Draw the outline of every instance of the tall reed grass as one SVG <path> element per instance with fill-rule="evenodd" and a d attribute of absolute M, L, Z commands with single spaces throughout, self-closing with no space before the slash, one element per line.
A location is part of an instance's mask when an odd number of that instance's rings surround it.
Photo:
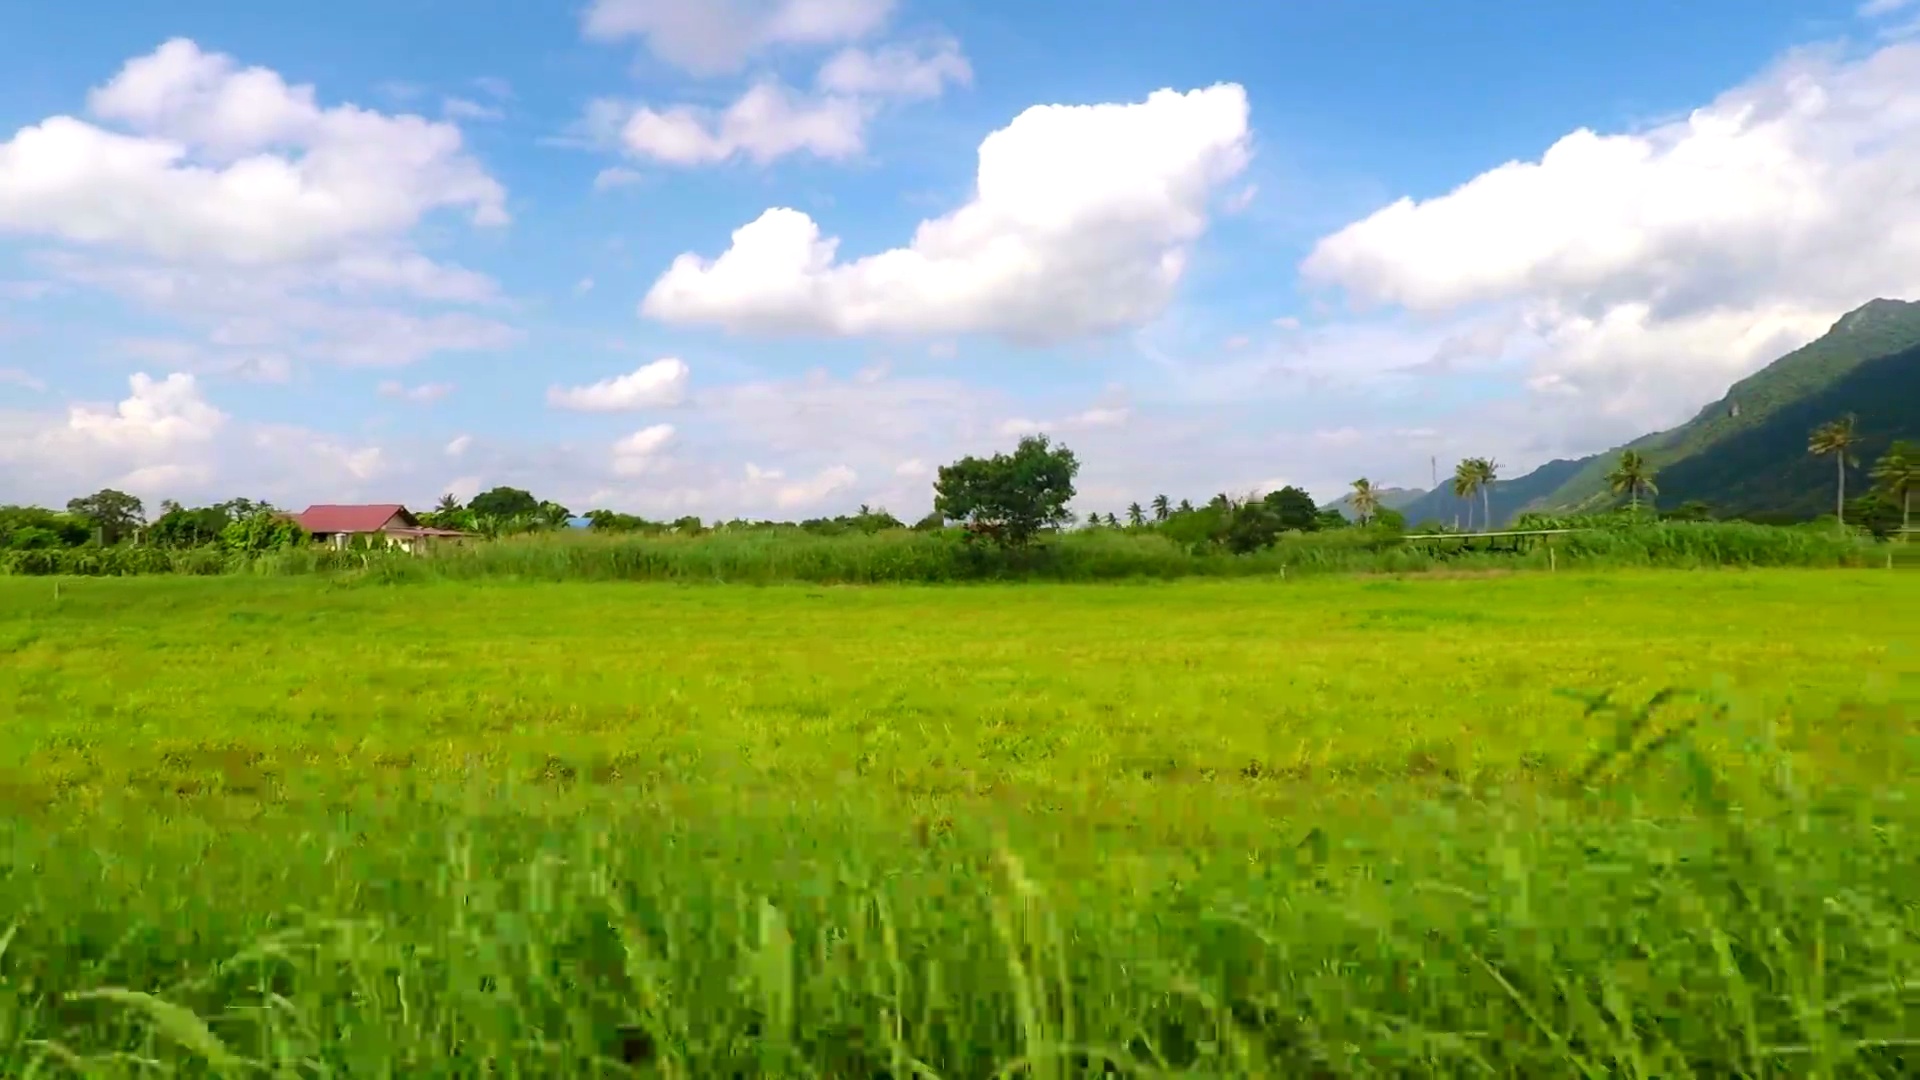
<path fill-rule="evenodd" d="M 1770 526 L 1728 522 L 1647 524 L 1520 540 L 1496 549 L 1485 540 L 1408 541 L 1403 537 L 1360 530 L 1284 535 L 1271 548 L 1239 556 L 1211 546 L 1189 547 L 1149 531 L 1089 530 L 1063 534 L 1019 552 L 968 543 L 957 531 L 927 532 L 896 531 L 824 537 L 793 530 L 722 531 L 693 536 L 609 536 L 580 532 L 552 533 L 442 548 L 419 557 L 399 553 L 342 551 L 316 547 L 249 557 L 213 549 L 91 548 L 0 553 L 0 574 L 110 576 L 160 573 L 293 575 L 350 572 L 379 581 L 509 578 L 544 581 L 634 580 L 763 584 L 793 582 L 858 584 L 1038 580 L 1066 582 L 1341 573 L 1414 573 L 1439 569 L 1470 572 L 1514 569 L 1637 567 L 1831 567 L 1884 565 L 1889 546 L 1827 528 Z"/>

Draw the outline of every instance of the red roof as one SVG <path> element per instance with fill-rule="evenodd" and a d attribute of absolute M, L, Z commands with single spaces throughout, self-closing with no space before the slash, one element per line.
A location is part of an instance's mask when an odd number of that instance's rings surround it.
<path fill-rule="evenodd" d="M 347 505 L 315 504 L 294 518 L 308 533 L 377 533 L 398 514 L 401 519 L 400 524 L 411 527 L 419 524 L 404 506 L 399 504 Z"/>

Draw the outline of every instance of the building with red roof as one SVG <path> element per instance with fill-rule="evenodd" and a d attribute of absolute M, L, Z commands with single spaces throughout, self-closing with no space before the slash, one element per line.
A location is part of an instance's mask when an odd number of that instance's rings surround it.
<path fill-rule="evenodd" d="M 343 548 L 362 538 L 384 540 L 388 545 L 412 552 L 435 540 L 464 538 L 466 534 L 456 531 L 423 526 L 405 506 L 400 504 L 370 504 L 362 505 L 316 504 L 291 519 L 319 542 Z"/>

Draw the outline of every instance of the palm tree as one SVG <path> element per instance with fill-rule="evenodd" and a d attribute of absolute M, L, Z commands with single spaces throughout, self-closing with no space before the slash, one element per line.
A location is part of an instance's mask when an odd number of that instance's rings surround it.
<path fill-rule="evenodd" d="M 1481 476 L 1477 466 L 1477 459 L 1464 459 L 1457 465 L 1452 484 L 1452 489 L 1455 495 L 1467 502 L 1466 528 L 1471 532 L 1472 522 L 1473 497 L 1480 490 Z"/>
<path fill-rule="evenodd" d="M 1608 475 L 1607 480 L 1614 495 L 1625 493 L 1629 495 L 1632 512 L 1637 515 L 1639 497 L 1642 490 L 1655 495 L 1659 491 L 1652 481 L 1656 472 L 1639 452 L 1627 449 L 1621 455 L 1615 470 Z"/>
<path fill-rule="evenodd" d="M 1143 526 L 1145 519 L 1145 515 L 1141 506 L 1138 502 L 1134 502 L 1129 505 L 1127 512 L 1128 525 L 1135 527 Z"/>
<path fill-rule="evenodd" d="M 1170 501 L 1166 495 L 1161 494 L 1155 496 L 1151 503 L 1154 519 L 1161 522 L 1166 521 L 1170 515 L 1171 509 Z"/>
<path fill-rule="evenodd" d="M 460 501 L 453 495 L 449 493 L 441 496 L 434 509 L 434 513 L 445 514 L 455 513 L 463 509 Z"/>
<path fill-rule="evenodd" d="M 1888 497 L 1901 503 L 1903 515 L 1902 534 L 1904 540 L 1911 532 L 1911 499 L 1915 489 L 1920 487 L 1920 446 L 1903 440 L 1894 443 L 1875 464 L 1871 476 Z"/>
<path fill-rule="evenodd" d="M 1189 500 L 1183 498 L 1179 503 L 1176 512 L 1181 513 L 1191 513 L 1194 509 Z"/>
<path fill-rule="evenodd" d="M 1472 462 L 1478 481 L 1477 486 L 1483 499 L 1483 528 L 1491 530 L 1495 527 L 1491 516 L 1490 499 L 1491 490 L 1497 479 L 1499 466 L 1497 462 L 1490 458 L 1474 458 Z"/>
<path fill-rule="evenodd" d="M 1845 525 L 1844 514 L 1846 469 L 1849 464 L 1857 464 L 1851 453 L 1859 441 L 1855 418 L 1849 415 L 1816 428 L 1810 435 L 1809 452 L 1818 457 L 1832 456 L 1836 459 L 1837 481 L 1836 513 L 1842 529 Z"/>
<path fill-rule="evenodd" d="M 1362 478 L 1352 482 L 1351 503 L 1361 524 L 1366 525 L 1380 507 L 1379 494 L 1368 479 Z"/>
<path fill-rule="evenodd" d="M 1119 528 L 1119 523 L 1117 517 L 1112 512 L 1108 512 L 1106 516 L 1106 523 L 1109 528 Z"/>

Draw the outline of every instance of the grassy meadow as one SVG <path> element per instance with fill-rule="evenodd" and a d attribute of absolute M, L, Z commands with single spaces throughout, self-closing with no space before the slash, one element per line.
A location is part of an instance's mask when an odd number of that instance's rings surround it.
<path fill-rule="evenodd" d="M 1909 1075 L 1920 1068 L 1920 816 L 1912 784 L 1920 758 L 1920 574 L 1880 570 L 1567 572 L 946 587 L 708 586 L 510 579 L 383 584 L 370 577 L 0 578 L 0 1076 L 852 1076 Z"/>

